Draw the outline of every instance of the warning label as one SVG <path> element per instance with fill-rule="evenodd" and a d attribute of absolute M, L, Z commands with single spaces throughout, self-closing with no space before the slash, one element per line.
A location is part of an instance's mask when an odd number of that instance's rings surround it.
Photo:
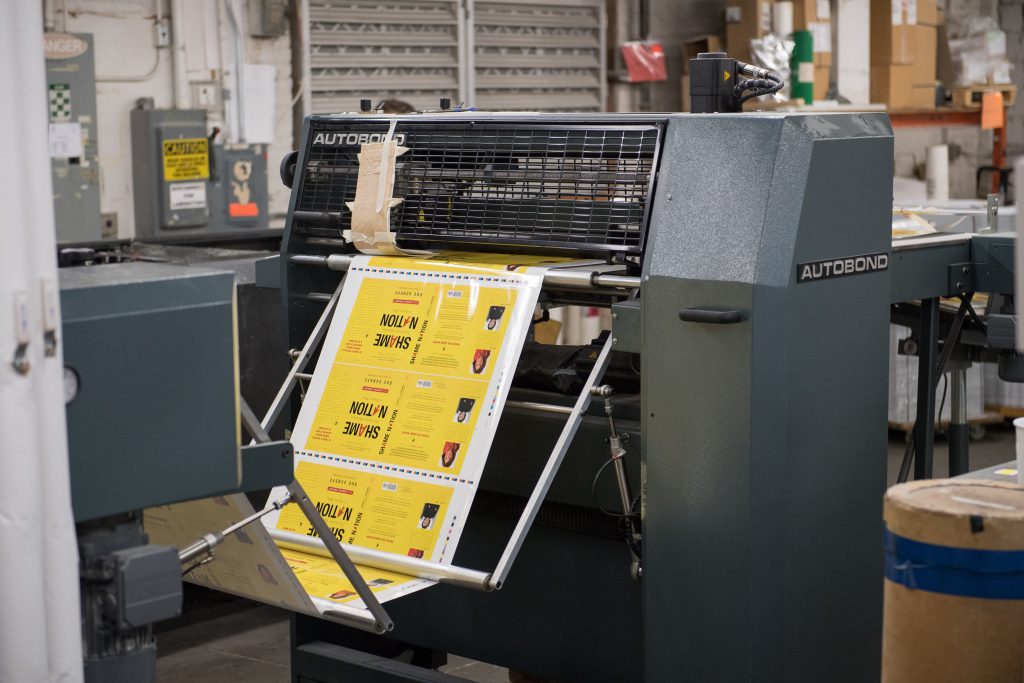
<path fill-rule="evenodd" d="M 209 178 L 209 166 L 208 143 L 207 138 L 185 138 L 163 141 L 163 155 L 164 177 L 165 181 L 176 181 L 205 179 Z"/>
<path fill-rule="evenodd" d="M 169 207 L 172 211 L 192 209 L 206 209 L 206 183 L 202 182 L 187 182 L 185 183 L 177 183 L 169 185 Z"/>

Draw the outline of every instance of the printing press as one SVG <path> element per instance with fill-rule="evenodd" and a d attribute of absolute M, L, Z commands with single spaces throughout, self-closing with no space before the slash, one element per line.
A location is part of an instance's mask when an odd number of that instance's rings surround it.
<path fill-rule="evenodd" d="M 438 586 L 375 606 L 348 626 L 295 613 L 292 626 L 293 681 L 459 681 L 435 670 L 450 652 L 560 681 L 773 680 L 872 680 L 879 672 L 882 604 L 880 502 L 885 483 L 889 319 L 914 328 L 905 350 L 921 359 L 920 417 L 935 413 L 935 385 L 942 371 L 980 360 L 998 360 L 1004 378 L 1024 377 L 1013 349 L 1013 236 L 1003 233 L 890 238 L 892 132 L 885 114 L 534 115 L 474 114 L 313 116 L 305 124 L 303 147 L 282 163 L 282 179 L 293 191 L 281 256 L 254 260 L 256 290 L 279 287 L 291 369 L 261 425 L 234 389 L 233 300 L 224 268 L 134 264 L 62 271 L 66 360 L 76 389 L 68 406 L 74 500 L 83 556 L 99 569 L 83 579 L 90 680 L 148 680 L 155 654 L 151 624 L 180 610 L 180 569 L 213 548 L 146 546 L 135 509 L 229 491 L 250 491 L 286 482 L 290 444 L 268 440 L 291 424 L 339 290 L 355 252 L 345 238 L 362 144 L 392 136 L 410 151 L 398 158 L 391 225 L 400 248 L 568 256 L 597 264 L 547 272 L 537 317 L 566 304 L 611 308 L 611 328 L 582 349 L 527 342 L 460 546 Z M 147 381 L 175 388 L 159 405 L 132 403 L 138 435 L 112 444 L 102 439 L 106 392 L 128 402 Z M 138 351 L 194 344 L 196 353 L 123 374 L 106 349 L 114 338 Z M 909 450 L 916 478 L 931 476 L 934 422 L 920 418 Z M 253 401 L 253 372 L 279 369 L 243 344 L 242 395 Z M 237 315 L 248 345 L 271 314 L 243 299 Z M 203 436 L 186 450 L 174 435 L 194 420 L 216 420 Z M 991 295 L 982 314 L 955 304 L 977 292 Z M 153 477 L 180 452 L 192 453 L 192 465 Z M 257 443 L 238 450 L 237 412 L 245 428 Z M 133 448 L 155 435 L 166 450 Z M 966 447 L 950 450 L 966 472 Z"/>
<path fill-rule="evenodd" d="M 346 269 L 353 251 L 341 237 L 354 192 L 359 144 L 392 136 L 410 150 L 398 160 L 391 225 L 400 248 L 538 253 L 599 258 L 603 265 L 547 277 L 541 306 L 607 306 L 612 312 L 610 371 L 599 382 L 615 393 L 590 403 L 501 586 L 442 585 L 387 604 L 395 629 L 383 637 L 296 615 L 292 664 L 296 681 L 458 680 L 430 670 L 446 651 L 563 681 L 768 680 L 869 679 L 878 674 L 881 608 L 879 502 L 885 483 L 886 426 L 892 137 L 885 115 L 474 115 L 314 116 L 306 124 L 303 147 L 281 169 L 293 193 L 280 264 L 290 348 L 303 349 Z M 503 549 L 533 499 L 573 398 L 522 376 L 536 373 L 527 348 L 454 564 L 481 570 L 502 565 Z M 622 477 L 608 469 L 610 440 L 624 449 Z M 408 648 L 414 652 L 412 665 L 388 658 Z M 597 355 L 601 340 L 578 357 Z"/>

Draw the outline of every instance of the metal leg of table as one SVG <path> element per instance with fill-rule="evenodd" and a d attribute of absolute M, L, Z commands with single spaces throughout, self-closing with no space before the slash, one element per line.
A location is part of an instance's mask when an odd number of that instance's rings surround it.
<path fill-rule="evenodd" d="M 914 476 L 915 480 L 932 478 L 933 468 L 934 432 L 935 422 L 935 393 L 937 369 L 937 351 L 939 308 L 939 298 L 922 299 L 919 338 L 919 362 L 917 402 L 917 415 L 914 440 L 916 452 L 914 463 Z"/>
<path fill-rule="evenodd" d="M 954 369 L 950 374 L 950 397 L 951 415 L 948 433 L 949 451 L 949 477 L 963 475 L 969 471 L 969 439 L 970 427 L 967 421 L 966 398 L 967 368 Z"/>

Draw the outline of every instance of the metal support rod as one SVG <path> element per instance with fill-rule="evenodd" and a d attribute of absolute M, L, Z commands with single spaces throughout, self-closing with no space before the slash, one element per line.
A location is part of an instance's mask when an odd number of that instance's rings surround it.
<path fill-rule="evenodd" d="M 349 557 L 359 564 L 385 570 L 481 591 L 491 591 L 489 583 L 491 575 L 487 573 L 452 565 L 448 565 L 352 545 L 345 543 L 344 548 Z M 330 556 L 329 552 L 320 538 L 273 529 L 269 529 L 269 534 L 274 541 L 283 547 L 309 552 L 322 556 Z"/>
<path fill-rule="evenodd" d="M 569 417 L 530 496 L 490 581 L 491 586 L 495 589 L 500 589 L 506 578 L 514 561 L 524 542 L 526 534 L 532 525 L 564 457 L 569 448 L 592 398 L 592 390 L 602 378 L 610 360 L 613 336 L 608 335 Z"/>
<path fill-rule="evenodd" d="M 263 420 L 259 423 L 263 430 L 268 432 L 273 426 L 289 398 L 300 373 L 304 370 L 315 349 L 326 332 L 333 311 L 339 298 L 343 285 L 343 281 L 337 287 L 328 305 L 320 316 L 304 346 L 295 359 L 291 369 L 286 377 Z M 256 443 L 255 437 L 251 443 Z"/>
<path fill-rule="evenodd" d="M 928 479 L 932 477 L 935 421 L 935 392 L 937 373 L 937 349 L 939 314 L 939 298 L 929 298 L 921 301 L 919 341 L 919 358 L 916 431 L 914 438 L 917 452 L 914 462 L 914 480 Z"/>
<path fill-rule="evenodd" d="M 617 289 L 636 290 L 641 288 L 640 277 L 604 273 L 597 270 L 588 270 L 584 268 L 551 268 L 544 273 L 544 286 L 577 289 Z M 290 256 L 290 262 L 299 265 L 311 265 L 324 267 L 338 271 L 347 271 L 353 261 L 354 255 L 333 254 L 329 256 L 296 255 Z"/>
<path fill-rule="evenodd" d="M 323 542 L 330 554 L 354 588 L 375 620 L 378 633 L 390 632 L 394 626 L 393 622 L 363 578 L 297 479 L 294 480 L 286 487 L 291 496 L 291 502 L 297 504 Z M 245 400 L 240 397 L 240 411 L 243 424 L 257 442 L 264 443 L 272 441 L 269 435 Z"/>
<path fill-rule="evenodd" d="M 287 487 L 292 496 L 293 502 L 298 505 L 348 580 L 352 585 L 370 613 L 376 621 L 380 632 L 388 632 L 394 629 L 393 622 L 337 539 L 296 478 Z"/>
<path fill-rule="evenodd" d="M 630 515 L 632 503 L 628 474 L 622 461 L 626 453 L 622 445 L 622 439 L 617 433 L 613 415 L 614 411 L 611 397 L 604 397 L 604 407 L 609 425 L 609 443 L 622 509 L 623 515 Z"/>
<path fill-rule="evenodd" d="M 570 415 L 573 411 L 572 406 L 564 406 L 527 401 L 506 400 L 505 405 L 508 408 L 512 408 L 532 412 L 551 413 L 555 414 Z"/>
<path fill-rule="evenodd" d="M 231 525 L 222 531 L 207 534 L 183 550 L 179 551 L 179 561 L 183 566 L 203 557 L 204 555 L 211 554 L 215 547 L 219 545 L 232 534 L 273 511 L 281 509 L 290 499 L 290 494 L 275 502 L 265 508 Z"/>
<path fill-rule="evenodd" d="M 961 367 L 950 372 L 950 400 L 951 414 L 948 435 L 949 477 L 965 474 L 969 471 L 969 441 L 970 427 L 967 421 L 967 367 Z"/>

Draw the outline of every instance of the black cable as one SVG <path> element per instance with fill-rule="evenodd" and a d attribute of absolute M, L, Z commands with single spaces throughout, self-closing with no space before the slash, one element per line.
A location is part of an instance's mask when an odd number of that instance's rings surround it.
<path fill-rule="evenodd" d="M 752 99 L 777 92 L 783 87 L 784 83 L 781 78 L 773 74 L 769 73 L 765 78 L 754 78 L 738 82 L 734 88 L 734 96 L 738 101 L 737 105 L 741 107 L 743 103 Z M 741 94 L 749 90 L 753 91 L 745 95 Z"/>
<path fill-rule="evenodd" d="M 632 516 L 632 512 L 621 513 L 613 512 L 604 508 L 598 500 L 597 495 L 597 486 L 601 476 L 607 467 L 613 463 L 615 459 L 608 459 L 598 469 L 593 479 L 591 490 L 593 503 L 600 512 L 608 516 L 616 518 L 626 518 Z"/>
<path fill-rule="evenodd" d="M 948 386 L 948 374 L 943 373 L 942 377 L 943 383 L 943 388 L 940 401 L 938 408 L 938 421 L 942 422 L 941 421 L 942 412 L 944 408 L 944 405 L 946 398 Z"/>
<path fill-rule="evenodd" d="M 975 293 L 971 292 L 960 298 L 961 304 L 947 334 L 937 365 L 937 371 L 940 377 L 944 377 L 945 369 L 960 334 L 965 319 L 969 310 L 973 310 L 970 305 Z M 915 441 L 917 420 L 915 419 L 910 432 L 896 483 L 903 483 L 908 480 L 911 468 L 915 455 Z M 937 388 L 938 378 L 931 389 L 933 393 Z M 934 414 L 931 419 L 935 419 Z"/>

